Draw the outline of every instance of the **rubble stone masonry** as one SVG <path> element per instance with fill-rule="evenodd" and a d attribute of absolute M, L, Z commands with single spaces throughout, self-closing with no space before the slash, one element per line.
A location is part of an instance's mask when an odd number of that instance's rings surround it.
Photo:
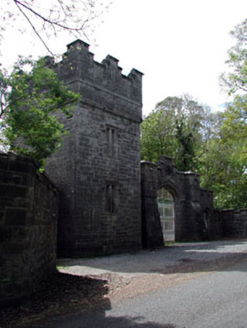
<path fill-rule="evenodd" d="M 0 304 L 6 304 L 12 301 L 17 301 L 28 296 L 33 290 L 37 284 L 53 271 L 55 270 L 56 262 L 57 202 L 57 190 L 51 182 L 44 174 L 40 175 L 36 173 L 37 169 L 33 161 L 28 158 L 11 154 L 0 154 L 0 260 Z"/>

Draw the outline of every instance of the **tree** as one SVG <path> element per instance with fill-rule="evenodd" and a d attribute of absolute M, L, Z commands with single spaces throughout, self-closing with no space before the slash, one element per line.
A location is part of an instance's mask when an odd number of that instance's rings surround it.
<path fill-rule="evenodd" d="M 203 186 L 214 191 L 214 204 L 216 208 L 226 209 L 233 208 L 245 208 L 247 205 L 247 181 L 246 168 L 243 162 L 239 156 L 241 145 L 237 139 L 234 143 L 228 143 L 222 138 L 210 140 L 206 156 L 209 165 L 201 165 L 204 170 L 208 169 L 207 172 L 201 172 L 201 181 Z"/>
<path fill-rule="evenodd" d="M 154 110 L 149 116 L 144 119 L 141 125 L 141 158 L 145 160 L 156 162 L 160 156 L 164 154 L 174 157 L 175 155 L 175 150 L 177 145 L 177 141 L 175 137 L 175 131 L 173 115 L 173 111 L 171 110 L 164 111 L 160 110 Z"/>
<path fill-rule="evenodd" d="M 178 145 L 176 159 L 176 164 L 180 171 L 187 171 L 192 170 L 194 169 L 195 151 L 195 145 L 194 141 L 193 132 L 188 131 L 186 125 L 184 117 L 183 116 L 180 120 L 176 120 L 176 134 L 175 136 L 178 142 Z"/>
<path fill-rule="evenodd" d="M 225 149 L 225 154 L 227 154 L 227 160 L 225 163 L 225 174 L 220 185 L 224 186 L 219 194 L 224 195 L 221 199 L 219 206 L 226 208 L 234 207 L 239 208 L 247 207 L 247 170 L 246 172 L 247 164 L 247 102 L 246 95 L 240 96 L 236 95 L 232 104 L 230 104 L 223 114 L 222 127 L 221 125 L 220 134 L 221 138 L 220 143 Z"/>
<path fill-rule="evenodd" d="M 229 50 L 229 58 L 226 63 L 228 64 L 230 71 L 229 73 L 222 74 L 220 79 L 221 81 L 221 85 L 227 88 L 227 90 L 230 95 L 235 93 L 242 92 L 247 93 L 247 18 L 241 24 L 237 25 L 231 34 L 236 40 L 236 44 Z"/>
<path fill-rule="evenodd" d="M 202 177 L 206 186 L 214 190 L 215 200 L 215 206 L 219 208 L 242 208 L 247 206 L 247 173 L 246 169 L 247 153 L 247 97 L 246 93 L 247 89 L 247 19 L 236 27 L 231 33 L 236 40 L 236 44 L 229 50 L 229 58 L 227 61 L 229 68 L 229 72 L 221 75 L 220 81 L 222 86 L 224 86 L 229 95 L 233 95 L 233 101 L 229 103 L 225 111 L 222 113 L 220 127 L 218 135 L 210 141 L 204 159 L 209 159 L 212 163 L 210 174 L 206 175 L 204 170 Z M 202 166 L 205 171 L 206 165 Z"/>
<path fill-rule="evenodd" d="M 221 132 L 224 140 L 226 144 L 232 145 L 237 142 L 238 148 L 238 157 L 242 160 L 247 161 L 247 94 L 242 96 L 236 95 L 233 102 L 229 104 L 227 109 L 225 110 L 223 123 L 221 128 Z"/>
<path fill-rule="evenodd" d="M 59 123 L 55 115 L 59 111 L 66 116 L 71 115 L 72 106 L 79 100 L 79 95 L 68 90 L 58 79 L 54 71 L 45 65 L 45 60 L 41 59 L 36 62 L 28 59 L 24 60 L 21 58 L 14 68 L 12 73 L 8 76 L 1 71 L 0 74 L 0 95 L 1 103 L 0 122 L 4 137 L 7 138 L 1 142 L 8 142 L 12 151 L 30 156 L 35 159 L 41 169 L 43 168 L 46 158 L 56 151 L 61 146 L 62 135 L 66 134 L 67 132 L 61 123 Z"/>
<path fill-rule="evenodd" d="M 199 160 L 198 171 L 201 176 L 201 186 L 214 190 L 214 205 L 218 208 L 242 208 L 247 206 L 247 173 L 246 168 L 247 152 L 247 125 L 247 100 L 246 96 L 247 86 L 247 73 L 246 69 L 247 53 L 246 47 L 247 43 L 247 19 L 236 27 L 231 33 L 236 40 L 236 44 L 229 51 L 229 58 L 227 61 L 229 68 L 229 72 L 221 75 L 220 81 L 228 93 L 233 96 L 233 101 L 229 103 L 224 112 L 215 115 L 210 134 L 206 139 L 207 141 L 203 143 L 203 150 Z"/>
<path fill-rule="evenodd" d="M 201 176 L 200 181 L 202 186 L 206 188 L 212 188 L 212 184 L 215 180 L 215 174 L 216 176 L 218 171 L 222 172 L 221 166 L 219 165 L 222 152 L 224 153 L 223 149 L 219 142 L 221 140 L 220 133 L 223 117 L 221 112 L 210 112 L 206 120 L 204 120 L 204 132 L 201 144 L 198 152 L 197 171 Z"/>
<path fill-rule="evenodd" d="M 179 170 L 183 171 L 196 170 L 197 166 L 197 160 L 201 144 L 206 137 L 208 131 L 209 109 L 205 106 L 200 105 L 189 96 L 185 95 L 181 97 L 169 97 L 157 104 L 155 110 L 146 118 L 144 120 L 141 126 L 141 157 L 146 160 L 155 161 L 162 155 L 167 155 L 172 157 Z"/>
<path fill-rule="evenodd" d="M 234 97 L 232 103 L 229 103 L 224 115 L 224 121 L 222 126 L 222 130 L 225 140 L 228 142 L 235 139 L 241 140 L 242 145 L 246 145 L 243 148 L 243 153 L 246 153 L 247 121 L 247 19 L 237 26 L 231 33 L 236 40 L 236 44 L 229 50 L 229 58 L 227 62 L 230 68 L 230 72 L 221 76 L 221 81 L 225 86 L 229 94 L 233 94 Z"/>
<path fill-rule="evenodd" d="M 18 30 L 24 33 L 23 27 L 26 22 L 31 30 L 33 31 L 46 48 L 52 55 L 52 51 L 47 41 L 50 36 L 57 36 L 62 33 L 71 33 L 76 38 L 80 38 L 82 35 L 88 39 L 88 34 L 92 34 L 94 27 L 94 21 L 108 8 L 110 4 L 108 0 L 103 3 L 96 0 L 51 0 L 47 1 L 41 0 L 7 0 L 0 7 L 0 19 L 2 23 L 0 30 L 0 37 L 3 37 L 4 32 L 8 26 L 19 26 Z"/>

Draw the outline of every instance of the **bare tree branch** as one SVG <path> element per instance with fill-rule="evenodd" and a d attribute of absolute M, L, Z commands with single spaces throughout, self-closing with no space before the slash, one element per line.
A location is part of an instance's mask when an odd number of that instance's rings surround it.
<path fill-rule="evenodd" d="M 47 51 L 53 56 L 52 46 L 49 43 L 50 38 L 63 34 L 70 34 L 76 38 L 82 38 L 89 40 L 93 33 L 96 26 L 102 23 L 97 19 L 107 12 L 111 4 L 111 0 L 106 0 L 102 1 L 96 0 L 52 0 L 48 1 L 36 0 L 6 0 L 4 4 L 0 5 L 0 21 L 3 23 L 0 27 L 0 44 L 4 38 L 4 35 L 8 28 L 14 29 L 19 32 L 22 33 L 29 29 L 33 31 Z M 27 28 L 22 24 L 23 20 L 28 23 Z M 0 51 L 4 52 L 4 47 Z"/>
<path fill-rule="evenodd" d="M 48 24 L 54 25 L 66 30 L 73 31 L 77 32 L 82 31 L 85 25 L 88 21 L 88 19 L 84 21 L 80 27 L 76 28 L 70 27 L 59 23 L 55 21 L 49 19 L 41 15 L 37 12 L 23 3 L 17 0 L 13 0 L 16 4 L 17 5 L 22 6 L 26 9 L 28 10 L 41 19 L 45 22 L 50 23 Z M 24 14 L 23 10 L 22 13 L 23 14 Z M 26 14 L 25 17 L 27 17 Z M 32 26 L 33 28 L 33 25 Z"/>
<path fill-rule="evenodd" d="M 53 55 L 52 51 L 49 48 L 38 32 L 35 27 L 32 23 L 28 16 L 25 13 L 19 5 L 19 1 L 16 1 L 14 0 L 15 3 L 18 8 L 23 15 L 29 23 L 32 28 L 45 47 L 50 54 Z"/>

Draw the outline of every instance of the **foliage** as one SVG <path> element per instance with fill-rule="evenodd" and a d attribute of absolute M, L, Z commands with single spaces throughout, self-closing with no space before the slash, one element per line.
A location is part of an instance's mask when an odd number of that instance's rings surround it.
<path fill-rule="evenodd" d="M 229 94 L 234 94 L 237 92 L 247 92 L 247 18 L 241 24 L 237 25 L 231 34 L 236 40 L 236 44 L 229 50 L 229 58 L 226 63 L 229 65 L 230 72 L 221 76 L 221 84 L 226 87 Z"/>
<path fill-rule="evenodd" d="M 247 19 L 237 26 L 231 33 L 237 42 L 229 51 L 229 58 L 227 62 L 230 71 L 221 76 L 221 83 L 226 89 L 229 95 L 233 95 L 233 100 L 227 107 L 222 116 L 220 131 L 218 138 L 214 142 L 214 146 L 208 154 L 211 159 L 214 159 L 213 152 L 217 155 L 218 162 L 216 168 L 216 174 L 212 177 L 209 183 L 215 192 L 215 203 L 218 208 L 232 208 L 230 207 L 240 208 L 247 207 L 247 125 L 247 35 Z"/>
<path fill-rule="evenodd" d="M 27 22 L 27 25 L 36 35 L 50 53 L 52 53 L 47 41 L 50 36 L 58 36 L 59 34 L 68 32 L 76 38 L 80 38 L 82 34 L 85 37 L 92 33 L 95 26 L 94 22 L 107 10 L 110 4 L 108 0 L 103 3 L 96 0 L 51 0 L 47 1 L 39 0 L 6 0 L 0 7 L 0 19 L 2 23 L 0 30 L 0 38 L 3 37 L 4 31 L 9 27 L 15 26 L 21 33 L 26 31 L 23 27 Z M 16 27 L 21 25 L 21 28 Z"/>
<path fill-rule="evenodd" d="M 10 146 L 10 150 L 30 156 L 36 160 L 41 169 L 44 164 L 44 160 L 58 149 L 61 143 L 62 135 L 67 133 L 63 125 L 59 123 L 55 115 L 58 111 L 66 116 L 71 115 L 72 105 L 79 100 L 79 96 L 66 88 L 58 79 L 54 71 L 46 66 L 43 58 L 36 62 L 28 59 L 24 60 L 20 59 L 9 76 L 5 75 L 3 71 L 0 72 L 0 85 L 1 107 L 0 117 L 2 130 Z"/>
<path fill-rule="evenodd" d="M 237 145 L 238 141 L 234 144 L 229 144 L 222 140 L 214 140 L 214 144 L 209 151 L 208 156 L 211 161 L 211 168 L 210 177 L 208 181 L 208 187 L 214 191 L 214 195 L 215 207 L 228 209 L 229 208 L 245 208 L 247 205 L 247 176 L 245 170 L 245 165 L 240 159 L 238 155 L 241 147 Z"/>
<path fill-rule="evenodd" d="M 247 206 L 245 195 L 246 195 L 246 182 L 244 188 L 244 181 L 246 181 L 245 175 L 243 162 L 241 162 L 238 156 L 239 150 L 237 147 L 238 141 L 236 140 L 235 144 L 228 144 L 222 135 L 210 139 L 207 143 L 207 148 L 200 160 L 200 164 L 199 169 L 201 184 L 204 187 L 214 191 L 214 204 L 216 208 L 231 208 L 236 207 L 238 208 Z"/>
<path fill-rule="evenodd" d="M 224 149 L 225 159 L 221 164 L 222 170 L 218 170 L 218 176 L 213 183 L 213 188 L 217 190 L 218 197 L 216 201 L 217 206 L 226 208 L 237 207 L 247 207 L 247 176 L 246 172 L 247 154 L 247 133 L 246 116 L 247 112 L 246 107 L 246 96 L 235 96 L 233 103 L 228 106 L 223 115 L 222 125 L 220 131 L 220 141 L 218 141 Z M 223 173 L 221 184 L 217 183 L 218 179 L 216 179 L 222 175 L 222 171 Z"/>
<path fill-rule="evenodd" d="M 195 150 L 195 144 L 194 139 L 193 132 L 188 131 L 186 126 L 185 125 L 185 121 L 183 117 L 179 123 L 179 120 L 176 121 L 176 135 L 175 135 L 178 142 L 177 156 L 176 157 L 177 163 L 176 163 L 179 170 L 184 171 L 194 170 Z"/>
<path fill-rule="evenodd" d="M 221 85 L 224 86 L 229 95 L 233 95 L 233 100 L 222 113 L 219 118 L 216 134 L 210 139 L 206 146 L 205 151 L 201 159 L 200 169 L 202 185 L 211 189 L 214 191 L 214 202 L 216 207 L 221 208 L 242 208 L 247 207 L 247 137 L 247 94 L 246 96 L 247 87 L 247 20 L 235 27 L 231 33 L 237 42 L 229 51 L 229 56 L 227 63 L 229 67 L 229 71 L 221 76 Z"/>
<path fill-rule="evenodd" d="M 239 154 L 240 160 L 247 160 L 246 148 L 247 126 L 247 19 L 236 27 L 231 33 L 236 40 L 236 45 L 229 50 L 229 58 L 227 62 L 231 69 L 230 73 L 223 75 L 222 81 L 228 89 L 228 93 L 234 95 L 233 101 L 228 106 L 224 114 L 224 121 L 222 127 L 222 132 L 225 142 L 232 145 L 238 140 L 242 146 Z"/>
<path fill-rule="evenodd" d="M 222 135 L 224 142 L 231 146 L 236 145 L 238 152 L 238 156 L 241 161 L 247 162 L 247 95 L 240 96 L 236 95 L 234 99 L 233 103 L 229 105 L 224 114 L 224 119 L 221 130 Z"/>
<path fill-rule="evenodd" d="M 208 107 L 200 105 L 189 96 L 185 95 L 181 97 L 169 97 L 157 104 L 156 108 L 149 116 L 145 118 L 141 126 L 141 158 L 150 161 L 156 161 L 162 155 L 167 155 L 172 157 L 178 169 L 182 171 L 195 170 L 197 167 L 197 162 L 198 150 L 202 142 L 207 136 L 209 127 L 208 123 L 210 119 Z"/>
<path fill-rule="evenodd" d="M 142 159 L 153 161 L 157 161 L 160 155 L 164 154 L 172 157 L 178 169 L 182 171 L 192 170 L 200 174 L 201 186 L 210 189 L 214 191 L 214 204 L 216 208 L 240 208 L 247 207 L 247 176 L 246 171 L 247 149 L 247 138 L 246 122 L 247 114 L 244 96 L 239 97 L 235 97 L 235 101 L 231 104 L 225 112 L 219 113 L 213 113 L 205 106 L 200 105 L 187 96 L 182 98 L 173 97 L 169 97 L 157 105 L 155 110 L 143 121 L 141 128 L 141 151 Z"/>
<path fill-rule="evenodd" d="M 172 116 L 172 112 L 168 111 L 164 112 L 160 110 L 157 111 L 153 111 L 148 117 L 146 117 L 143 121 L 141 125 L 141 158 L 144 160 L 153 161 L 157 161 L 161 154 L 165 154 L 174 157 L 175 155 L 175 150 L 177 146 L 177 141 L 176 141 L 174 132 L 175 132 L 174 126 L 172 124 L 173 117 Z"/>

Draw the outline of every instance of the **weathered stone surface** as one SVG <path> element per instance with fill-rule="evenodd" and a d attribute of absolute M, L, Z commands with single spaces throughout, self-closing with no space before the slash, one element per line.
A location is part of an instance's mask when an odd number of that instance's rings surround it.
<path fill-rule="evenodd" d="M 5 213 L 5 224 L 8 225 L 25 225 L 26 221 L 26 211 L 25 209 L 15 208 L 6 208 Z M 15 198 L 15 194 L 14 192 L 14 196 Z M 9 199 L 11 197 L 10 195 Z"/>
<path fill-rule="evenodd" d="M 141 162 L 142 207 L 143 243 L 145 247 L 156 247 L 165 245 L 162 236 L 162 228 L 160 222 L 160 217 L 157 202 L 157 190 L 164 187 L 173 195 L 175 211 L 175 238 L 177 241 L 196 240 L 201 240 L 210 238 L 214 238 L 215 234 L 211 221 L 213 221 L 213 208 L 212 191 L 200 189 L 199 182 L 199 175 L 192 172 L 179 172 L 172 162 L 172 159 L 166 156 L 162 156 L 156 165 L 149 162 Z"/>
<path fill-rule="evenodd" d="M 49 179 L 44 175 L 40 176 L 36 172 L 37 169 L 32 161 L 28 158 L 11 154 L 0 154 L 0 237 L 1 241 L 0 252 L 0 304 L 6 304 L 11 301 L 17 301 L 29 295 L 37 284 L 55 269 L 56 263 L 57 197 L 57 191 Z"/>
<path fill-rule="evenodd" d="M 246 238 L 247 236 L 247 209 L 244 209 L 240 210 L 229 210 L 221 211 L 222 223 L 223 236 L 225 237 L 232 238 Z"/>
<path fill-rule="evenodd" d="M 94 61 L 86 43 L 78 40 L 68 46 L 68 50 L 62 62 L 55 68 L 59 76 L 72 90 L 80 93 L 82 101 L 75 107 L 71 118 L 67 119 L 59 118 L 71 134 L 64 139 L 63 148 L 48 160 L 46 171 L 59 189 L 60 195 L 58 234 L 58 249 L 60 255 L 73 256 L 92 254 L 104 254 L 127 251 L 141 248 L 141 202 L 140 179 L 140 133 L 139 126 L 142 116 L 142 74 L 134 69 L 127 77 L 122 75 L 116 59 L 108 55 L 101 64 Z M 114 198 L 111 202 L 109 197 Z"/>

